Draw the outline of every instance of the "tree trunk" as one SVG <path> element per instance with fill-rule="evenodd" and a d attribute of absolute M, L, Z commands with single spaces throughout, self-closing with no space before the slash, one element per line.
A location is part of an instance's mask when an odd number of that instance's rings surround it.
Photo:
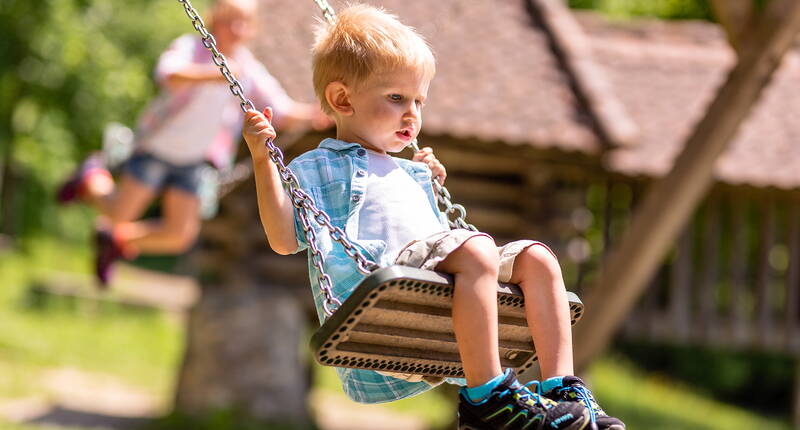
<path fill-rule="evenodd" d="M 232 410 L 254 420 L 306 428 L 309 422 L 306 400 L 308 380 L 308 370 L 298 342 L 303 336 L 305 328 L 305 314 L 290 288 L 249 283 L 232 288 L 204 285 L 201 299 L 190 313 L 188 328 L 188 340 L 183 365 L 180 374 L 176 398 L 176 410 L 195 416 L 221 409 Z"/>

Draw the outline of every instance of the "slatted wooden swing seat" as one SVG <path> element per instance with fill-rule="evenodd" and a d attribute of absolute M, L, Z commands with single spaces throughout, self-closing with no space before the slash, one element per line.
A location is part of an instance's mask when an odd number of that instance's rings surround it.
<path fill-rule="evenodd" d="M 271 159 L 278 169 L 307 236 L 311 261 L 319 271 L 318 280 L 325 297 L 324 309 L 328 318 L 312 337 L 311 346 L 317 361 L 324 365 L 438 377 L 464 377 L 452 324 L 453 277 L 446 274 L 401 266 L 378 268 L 376 264 L 366 260 L 341 229 L 332 225 L 329 216 L 318 209 L 311 198 L 300 188 L 297 177 L 285 166 L 281 152 L 269 138 L 265 143 Z M 521 375 L 530 370 L 537 357 L 527 324 L 522 293 L 517 285 L 500 283 L 498 287 L 499 351 L 502 366 L 513 368 Z M 330 279 L 324 272 L 324 257 L 314 243 L 315 232 L 311 225 L 312 220 L 328 230 L 332 239 L 342 245 L 361 271 L 367 276 L 342 304 L 333 296 Z M 213 60 L 230 85 L 231 92 L 239 98 L 242 111 L 256 108 L 245 96 L 241 85 L 231 72 L 224 56 L 218 51 L 214 38 L 206 29 L 201 18 L 188 0 L 177 0 L 183 5 L 195 28 L 202 36 L 204 45 L 211 51 Z M 451 203 L 449 191 L 433 180 L 439 204 L 443 205 L 453 228 L 477 229 L 465 221 L 466 212 L 463 206 Z M 572 324 L 580 319 L 584 306 L 575 294 L 568 293 Z M 335 18 L 335 13 L 325 0 L 315 0 L 330 24 Z M 416 151 L 420 151 L 415 140 L 411 147 Z"/>
<path fill-rule="evenodd" d="M 415 374 L 438 377 L 464 377 L 463 370 L 458 352 L 451 318 L 453 289 L 453 279 L 451 275 L 402 266 L 390 266 L 376 271 L 366 278 L 339 308 L 312 337 L 311 346 L 316 360 L 322 365 L 359 368 L 390 372 Z M 526 320 L 523 294 L 517 285 L 500 283 L 498 287 L 499 331 L 499 351 L 502 366 L 513 368 L 520 374 L 529 371 L 537 358 Z M 583 304 L 575 293 L 568 293 L 572 324 L 579 320 L 583 312 Z"/>

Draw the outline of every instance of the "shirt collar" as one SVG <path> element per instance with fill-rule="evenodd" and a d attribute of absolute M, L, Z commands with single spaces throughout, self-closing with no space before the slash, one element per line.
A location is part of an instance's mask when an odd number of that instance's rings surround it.
<path fill-rule="evenodd" d="M 341 151 L 353 148 L 358 148 L 362 147 L 358 143 L 348 142 L 332 138 L 326 138 L 320 143 L 319 147 L 322 148 L 329 149 L 337 151 Z"/>

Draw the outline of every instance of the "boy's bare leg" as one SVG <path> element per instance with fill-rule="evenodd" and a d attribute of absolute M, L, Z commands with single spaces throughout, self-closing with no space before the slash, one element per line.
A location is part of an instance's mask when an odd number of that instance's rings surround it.
<path fill-rule="evenodd" d="M 497 249 L 493 240 L 485 236 L 477 236 L 468 240 L 436 266 L 436 270 L 453 274 L 455 278 L 455 288 L 453 302 L 453 325 L 468 387 L 475 387 L 483 384 L 502 373 L 498 350 L 497 281 L 499 266 Z"/>
<path fill-rule="evenodd" d="M 523 291 L 528 322 L 538 355 L 543 379 L 574 374 L 570 314 L 568 301 L 559 263 L 549 250 L 540 245 L 531 245 L 515 259 L 510 282 L 519 285 Z"/>
<path fill-rule="evenodd" d="M 194 242 L 199 231 L 200 225 L 199 211 L 200 201 L 194 194 L 174 188 L 168 188 L 162 200 L 163 210 L 162 218 L 155 220 L 147 220 L 136 222 L 122 223 L 115 225 L 115 232 L 119 232 L 122 238 L 130 245 L 139 252 L 147 254 L 179 254 L 188 249 Z"/>

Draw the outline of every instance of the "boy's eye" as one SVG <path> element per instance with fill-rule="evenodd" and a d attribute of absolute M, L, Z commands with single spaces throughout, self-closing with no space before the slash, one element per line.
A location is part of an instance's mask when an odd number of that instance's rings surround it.
<path fill-rule="evenodd" d="M 389 97 L 390 100 L 393 101 L 397 102 L 402 101 L 403 98 L 402 95 L 396 94 L 390 94 Z"/>

